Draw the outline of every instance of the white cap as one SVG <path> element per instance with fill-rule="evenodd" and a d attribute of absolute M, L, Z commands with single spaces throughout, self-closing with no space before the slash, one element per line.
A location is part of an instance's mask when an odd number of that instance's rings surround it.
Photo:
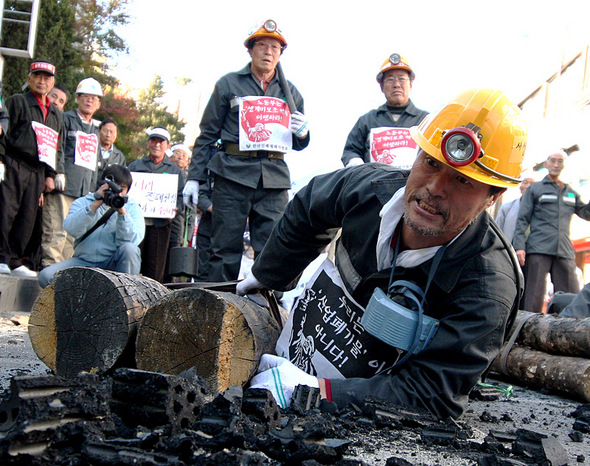
<path fill-rule="evenodd" d="M 158 138 L 166 140 L 168 142 L 170 142 L 170 134 L 166 128 L 159 126 L 157 127 L 151 128 L 146 130 L 149 139 L 154 138 Z"/>
<path fill-rule="evenodd" d="M 86 78 L 81 80 L 78 85 L 76 89 L 76 94 L 83 94 L 94 95 L 98 96 L 103 97 L 103 92 L 100 83 L 96 79 L 92 78 Z"/>
<path fill-rule="evenodd" d="M 169 149 L 173 152 L 176 150 L 181 150 L 186 153 L 187 153 L 189 157 L 192 155 L 190 150 L 188 146 L 184 144 L 175 144 Z"/>

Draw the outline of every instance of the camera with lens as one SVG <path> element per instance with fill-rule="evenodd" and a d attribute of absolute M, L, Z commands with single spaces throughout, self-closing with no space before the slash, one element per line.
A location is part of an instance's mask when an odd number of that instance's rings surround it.
<path fill-rule="evenodd" d="M 119 209 L 123 207 L 127 201 L 129 197 L 120 194 L 123 190 L 123 188 L 115 182 L 112 176 L 108 175 L 102 182 L 102 184 L 107 183 L 110 189 L 105 190 L 102 196 L 95 192 L 95 199 L 100 200 L 102 199 L 106 205 L 115 209 Z"/>

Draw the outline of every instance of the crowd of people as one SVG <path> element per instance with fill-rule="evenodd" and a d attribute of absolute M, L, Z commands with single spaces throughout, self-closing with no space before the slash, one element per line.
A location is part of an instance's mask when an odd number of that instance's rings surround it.
<path fill-rule="evenodd" d="M 264 355 L 252 386 L 270 389 L 281 406 L 287 406 L 295 385 L 302 383 L 319 388 L 322 397 L 342 404 L 361 401 L 367 394 L 425 408 L 441 418 L 458 416 L 465 410 L 469 393 L 497 356 L 520 307 L 540 312 L 538 297 L 548 271 L 557 291 L 577 292 L 568 223 L 574 213 L 590 220 L 590 207 L 559 177 L 567 155 L 557 152 L 547 158 L 548 176 L 540 182 L 520 178 L 528 134 L 522 112 L 499 90 L 475 89 L 462 92 L 434 115 L 417 108 L 409 98 L 416 74 L 405 57 L 393 52 L 378 69 L 377 80 L 386 103 L 360 117 L 348 135 L 342 156 L 343 169 L 314 178 L 288 202 L 290 176 L 284 153 L 307 148 L 311 138 L 302 95 L 282 74 L 279 60 L 288 43 L 275 22 L 270 19 L 249 31 L 244 44 L 251 60 L 245 67 L 218 79 L 203 115 L 193 150 L 182 143 L 172 145 L 166 127 L 148 128 L 147 154 L 126 166 L 125 159 L 114 145 L 118 127 L 114 119 L 93 120 L 102 98 L 102 86 L 92 78 L 82 79 L 75 92 L 77 109 L 61 114 L 69 92 L 54 85 L 55 67 L 49 62 L 33 61 L 28 78 L 30 91 L 6 99 L 10 125 L 0 146 L 0 273 L 30 276 L 36 273 L 24 264 L 37 238 L 42 255 L 40 284 L 47 287 L 56 271 L 79 264 L 145 275 L 162 282 L 170 279 L 167 269 L 170 247 L 185 245 L 197 217 L 198 280 L 221 282 L 237 280 L 244 250 L 244 232 L 247 227 L 255 259 L 249 275 L 237 284 L 237 294 L 248 295 L 262 288 L 285 292 L 295 287 L 304 269 L 332 244 L 333 251 L 311 276 L 292 308 L 273 355 Z M 133 199 L 120 203 L 138 174 L 177 176 L 175 215 L 162 218 L 143 213 Z M 488 211 L 508 188 L 520 186 L 523 197 L 501 208 L 497 226 Z"/>

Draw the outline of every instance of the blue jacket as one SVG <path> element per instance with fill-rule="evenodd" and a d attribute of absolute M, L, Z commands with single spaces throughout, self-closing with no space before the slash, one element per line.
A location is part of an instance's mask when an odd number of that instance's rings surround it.
<path fill-rule="evenodd" d="M 105 261 L 112 257 L 118 248 L 125 242 L 131 242 L 136 245 L 140 244 L 145 234 L 145 224 L 143 214 L 136 202 L 130 199 L 124 206 L 127 212 L 124 216 L 116 212 L 110 217 L 106 223 L 98 228 L 81 242 L 75 244 L 74 256 L 90 262 L 96 263 Z M 103 204 L 94 213 L 89 206 L 95 201 L 93 193 L 75 200 L 71 207 L 63 225 L 66 231 L 77 239 L 81 237 L 87 231 L 106 213 L 109 207 Z"/>

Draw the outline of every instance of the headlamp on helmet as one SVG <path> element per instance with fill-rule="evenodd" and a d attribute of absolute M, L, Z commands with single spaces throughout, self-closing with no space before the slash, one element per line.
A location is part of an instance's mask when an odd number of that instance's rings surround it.
<path fill-rule="evenodd" d="M 282 45 L 282 51 L 287 47 L 287 43 L 281 31 L 278 27 L 276 22 L 272 19 L 268 19 L 261 24 L 260 23 L 255 26 L 249 31 L 248 36 L 244 42 L 244 44 L 247 48 L 251 47 L 253 42 L 258 38 L 267 37 L 276 39 L 280 41 Z"/>
<path fill-rule="evenodd" d="M 472 163 L 483 155 L 480 140 L 482 136 L 479 134 L 480 128 L 470 123 L 464 127 L 460 127 L 454 128 L 446 132 L 443 137 L 441 143 L 441 150 L 443 155 L 451 166 L 458 167 L 468 165 Z"/>

